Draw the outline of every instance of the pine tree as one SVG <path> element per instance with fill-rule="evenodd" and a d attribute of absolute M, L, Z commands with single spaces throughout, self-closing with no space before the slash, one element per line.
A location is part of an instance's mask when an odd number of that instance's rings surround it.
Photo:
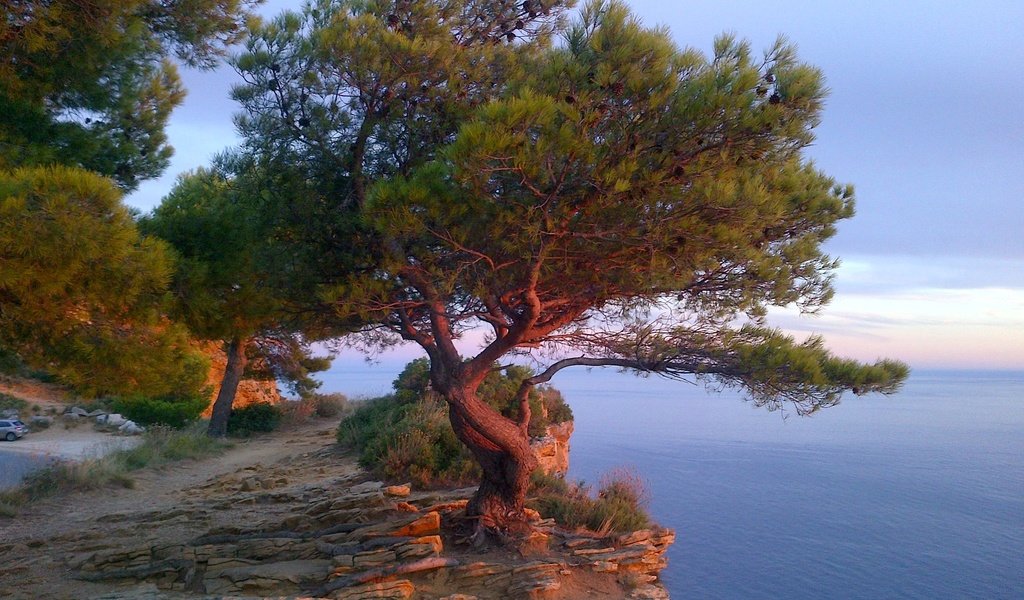
<path fill-rule="evenodd" d="M 267 244 L 265 222 L 258 202 L 245 198 L 247 187 L 244 181 L 214 169 L 201 169 L 180 176 L 175 186 L 155 210 L 141 221 L 142 231 L 167 241 L 175 250 L 178 258 L 171 288 L 175 299 L 170 314 L 176 320 L 186 325 L 196 338 L 223 342 L 227 363 L 218 393 L 213 405 L 208 431 L 214 437 L 224 437 L 239 382 L 245 376 L 290 382 L 296 392 L 309 392 L 318 385 L 309 376 L 311 371 L 326 369 L 328 362 L 312 357 L 301 331 L 301 321 L 285 311 L 291 281 L 273 272 L 273 263 L 264 259 Z"/>
<path fill-rule="evenodd" d="M 164 0 L 2 0 L 4 16 L 0 21 L 0 169 L 51 164 L 78 166 L 111 177 L 126 191 L 133 190 L 141 180 L 155 177 L 167 167 L 171 151 L 164 131 L 170 112 L 185 96 L 171 55 L 193 66 L 212 67 L 228 45 L 239 40 L 243 33 L 249 0 L 204 0 L 200 2 Z"/>
<path fill-rule="evenodd" d="M 645 28 L 617 1 L 590 1 L 572 25 L 562 24 L 565 2 L 385 0 L 373 2 L 320 2 L 301 15 L 287 14 L 255 31 L 237 65 L 247 83 L 236 90 L 247 151 L 259 160 L 303 174 L 316 192 L 309 201 L 277 191 L 300 207 L 319 205 L 325 219 L 292 231 L 297 256 L 345 246 L 334 234 L 348 226 L 348 261 L 324 264 L 318 296 L 342 319 L 362 319 L 364 342 L 372 347 L 407 340 L 422 346 L 430 360 L 431 387 L 448 401 L 453 429 L 483 467 L 483 481 L 467 509 L 483 530 L 510 530 L 521 522 L 529 476 L 536 464 L 528 439 L 529 391 L 566 367 L 606 366 L 743 388 L 754 403 L 774 410 L 788 405 L 803 415 L 838 403 L 844 391 L 893 393 L 907 375 L 905 365 L 885 359 L 870 366 L 832 356 L 817 337 L 800 343 L 764 324 L 767 306 L 794 304 L 811 313 L 829 302 L 835 261 L 820 249 L 839 221 L 853 215 L 853 190 L 816 169 L 801 153 L 813 139 L 825 92 L 820 71 L 799 61 L 793 48 L 782 40 L 760 57 L 731 35 L 717 39 L 712 57 L 675 47 L 665 31 Z M 522 406 L 515 420 L 502 416 L 478 396 L 480 385 L 501 359 L 526 354 L 544 366 L 517 391 Z M 490 335 L 473 356 L 463 357 L 455 345 L 463 333 L 484 326 Z"/>
<path fill-rule="evenodd" d="M 85 395 L 134 394 L 161 396 L 196 393 L 204 382 L 207 365 L 201 357 L 192 351 L 186 331 L 162 318 L 160 309 L 172 269 L 171 252 L 164 243 L 140 235 L 130 214 L 120 201 L 121 193 L 109 179 L 79 169 L 54 167 L 0 172 L 0 347 L 14 352 L 30 366 L 50 372 Z"/>

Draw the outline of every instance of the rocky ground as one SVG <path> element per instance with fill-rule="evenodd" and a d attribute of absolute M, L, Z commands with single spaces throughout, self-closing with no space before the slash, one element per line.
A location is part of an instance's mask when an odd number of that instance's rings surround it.
<path fill-rule="evenodd" d="M 319 421 L 238 444 L 222 457 L 141 473 L 133 489 L 113 489 L 39 502 L 14 519 L 0 521 L 0 578 L 5 582 L 3 592 L 17 598 L 83 598 L 128 599 L 305 597 L 356 600 L 376 598 L 666 598 L 656 583 L 656 573 L 664 566 L 663 553 L 675 536 L 668 530 L 643 531 L 621 537 L 602 537 L 561 531 L 538 517 L 530 547 L 520 553 L 501 548 L 473 549 L 458 537 L 461 510 L 472 490 L 422 491 L 375 482 L 332 443 L 336 423 Z"/>

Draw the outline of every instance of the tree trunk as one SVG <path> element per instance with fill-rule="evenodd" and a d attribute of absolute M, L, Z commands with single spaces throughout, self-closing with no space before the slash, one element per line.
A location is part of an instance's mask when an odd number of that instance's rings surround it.
<path fill-rule="evenodd" d="M 444 394 L 450 405 L 450 421 L 457 436 L 470 450 L 482 468 L 483 474 L 479 488 L 467 507 L 467 516 L 478 518 L 478 531 L 514 532 L 526 522 L 524 507 L 531 474 L 539 464 L 530 446 L 528 437 L 518 425 L 478 399 L 474 391 L 466 385 Z"/>
<path fill-rule="evenodd" d="M 227 432 L 227 426 L 239 383 L 242 378 L 247 362 L 244 339 L 235 338 L 230 341 L 226 350 L 227 356 L 227 362 L 219 391 L 213 405 L 207 435 L 211 437 L 224 437 Z"/>

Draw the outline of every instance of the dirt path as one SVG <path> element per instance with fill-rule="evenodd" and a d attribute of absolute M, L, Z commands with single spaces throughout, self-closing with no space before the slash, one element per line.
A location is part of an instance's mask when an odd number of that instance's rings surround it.
<path fill-rule="evenodd" d="M 353 459 L 334 450 L 335 421 L 320 420 L 239 443 L 216 458 L 135 472 L 133 489 L 106 489 L 47 500 L 25 508 L 17 518 L 0 520 L 0 579 L 18 584 L 0 591 L 24 598 L 95 598 L 118 587 L 72 580 L 69 568 L 83 553 L 136 546 L 145 541 L 172 544 L 195 537 L 213 528 L 242 524 L 252 526 L 275 515 L 274 507 L 217 505 L 218 496 L 242 490 L 270 490 L 339 478 L 347 480 L 360 473 Z"/>
<path fill-rule="evenodd" d="M 220 457 L 136 473 L 133 489 L 107 489 L 49 500 L 27 507 L 19 517 L 0 521 L 0 596 L 26 599 L 167 600 L 326 597 L 342 600 L 452 598 L 457 591 L 482 600 L 591 600 L 604 599 L 667 600 L 663 589 L 651 583 L 664 565 L 664 552 L 675 536 L 668 530 L 645 530 L 616 537 L 562 530 L 550 519 L 534 518 L 529 537 L 516 547 L 477 547 L 469 543 L 463 509 L 473 490 L 418 490 L 375 482 L 333 443 L 337 421 L 320 420 L 237 444 Z"/>

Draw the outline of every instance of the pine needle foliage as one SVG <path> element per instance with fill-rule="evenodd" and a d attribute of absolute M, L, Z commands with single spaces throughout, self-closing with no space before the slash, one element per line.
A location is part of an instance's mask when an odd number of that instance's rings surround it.
<path fill-rule="evenodd" d="M 190 66 L 213 67 L 229 45 L 242 38 L 251 0 L 89 0 L 4 0 L 0 28 L 0 168 L 49 164 L 79 166 L 114 178 L 125 191 L 134 189 L 139 181 L 157 176 L 167 165 L 171 152 L 164 130 L 170 112 L 185 96 L 174 64 L 169 60 L 173 55 Z"/>
<path fill-rule="evenodd" d="M 829 303 L 837 260 L 822 250 L 839 222 L 854 215 L 854 189 L 819 170 L 802 152 L 813 142 L 826 92 L 822 72 L 798 59 L 794 46 L 782 38 L 760 54 L 734 35 L 719 36 L 710 55 L 677 46 L 665 30 L 646 28 L 619 0 L 590 0 L 570 23 L 564 1 L 323 0 L 255 29 L 236 65 L 245 82 L 234 91 L 243 109 L 237 120 L 251 160 L 304 185 L 268 188 L 284 213 L 297 209 L 299 217 L 283 222 L 278 240 L 293 240 L 294 256 L 320 256 L 316 298 L 333 318 L 363 324 L 361 342 L 371 350 L 403 341 L 416 343 L 429 355 L 432 389 L 447 401 L 454 431 L 482 465 L 482 482 L 467 511 L 494 529 L 522 519 L 525 493 L 536 460 L 528 450 L 529 393 L 564 368 L 605 366 L 744 389 L 757 405 L 807 414 L 838 403 L 844 393 L 895 393 L 907 376 L 907 366 L 892 359 L 863 364 L 833 356 L 818 337 L 800 342 L 766 325 L 768 307 L 791 305 L 811 314 Z M 509 355 L 528 355 L 542 367 L 517 388 L 518 415 L 502 415 L 479 394 L 489 372 Z M 487 331 L 483 344 L 465 357 L 458 340 L 473 329 Z"/>
<path fill-rule="evenodd" d="M 85 395 L 116 394 L 164 395 L 194 392 L 202 385 L 208 364 L 191 350 L 185 330 L 163 319 L 160 310 L 172 268 L 171 254 L 164 243 L 140 235 L 129 212 L 121 202 L 121 193 L 109 179 L 76 168 L 50 167 L 0 171 L 0 315 L 0 344 L 33 368 L 44 369 Z"/>

